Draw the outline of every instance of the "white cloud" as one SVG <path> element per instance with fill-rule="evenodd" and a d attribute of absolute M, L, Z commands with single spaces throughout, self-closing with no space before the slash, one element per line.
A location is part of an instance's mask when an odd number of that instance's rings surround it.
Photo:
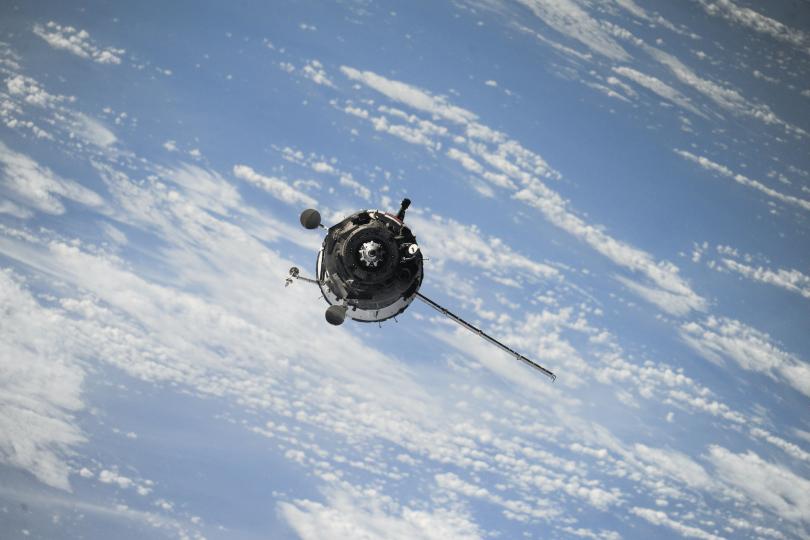
<path fill-rule="evenodd" d="M 105 126 L 101 122 L 82 113 L 76 114 L 76 122 L 73 127 L 84 139 L 95 145 L 103 148 L 114 144 L 117 140 L 116 136 Z"/>
<path fill-rule="evenodd" d="M 636 444 L 634 448 L 639 457 L 643 460 L 655 466 L 660 472 L 681 482 L 693 488 L 702 489 L 709 488 L 712 484 L 711 478 L 703 467 L 681 452 L 649 447 L 642 444 Z"/>
<path fill-rule="evenodd" d="M 90 245 L 50 232 L 39 238 L 3 228 L 0 253 L 63 285 L 57 307 L 40 306 L 43 316 L 59 322 L 81 347 L 81 362 L 106 362 L 141 380 L 174 382 L 184 392 L 227 400 L 250 414 L 249 429 L 273 439 L 279 453 L 314 484 L 338 487 L 317 501 L 312 496 L 279 504 L 279 513 L 302 538 L 381 537 L 485 537 L 464 509 L 479 501 L 497 504 L 507 519 L 533 526 L 543 520 L 553 535 L 616 539 L 615 533 L 573 527 L 568 508 L 586 505 L 625 516 L 629 498 L 658 492 L 614 457 L 623 445 L 606 429 L 579 416 L 585 405 L 577 397 L 601 398 L 602 389 L 594 379 L 592 361 L 610 361 L 608 354 L 591 359 L 563 331 L 594 338 L 597 347 L 612 348 L 613 338 L 599 334 L 576 309 L 563 307 L 561 299 L 518 324 L 503 313 L 491 312 L 500 336 L 571 368 L 567 381 L 580 376 L 586 395 L 549 385 L 534 373 L 471 335 L 465 334 L 474 358 L 520 381 L 503 391 L 472 362 L 462 379 L 441 363 L 401 361 L 371 347 L 366 328 L 333 328 L 323 325 L 323 306 L 313 288 L 281 286 L 288 267 L 295 263 L 273 247 L 281 236 L 305 246 L 304 231 L 289 235 L 290 222 L 279 222 L 241 198 L 232 177 L 192 164 L 166 168 L 138 160 L 137 181 L 122 172 L 127 166 L 103 157 L 94 162 L 111 195 L 103 219 L 126 224 L 132 242 L 144 235 L 161 265 L 158 279 L 152 265 L 136 258 L 123 259 L 123 248 Z M 497 132 L 472 121 L 450 135 L 439 132 L 441 115 L 432 118 L 432 127 L 421 127 L 424 120 L 389 108 L 376 110 L 387 118 L 452 144 L 490 174 L 534 190 L 538 176 L 552 180 L 559 176 L 537 155 Z M 690 378 L 660 363 L 630 364 L 613 348 L 608 385 L 627 372 L 622 384 L 653 402 L 671 389 L 681 393 L 668 406 L 700 398 L 707 414 L 732 415 Z M 475 229 L 451 220 L 422 218 L 426 225 L 450 230 L 471 247 L 472 254 L 453 255 L 452 261 L 485 269 L 495 279 L 505 277 L 495 269 L 505 256 L 517 261 L 524 279 L 556 277 L 556 270 Z M 686 485 L 703 486 L 700 465 L 680 460 L 678 450 L 667 450 L 662 456 L 648 456 L 647 466 Z M 232 174 L 267 189 L 280 199 L 299 204 L 302 192 L 283 180 L 263 176 L 239 164 Z M 332 159 L 295 152 L 291 160 L 311 172 L 351 179 Z M 402 479 L 430 492 L 428 501 L 395 502 Z M 135 489 L 136 481 L 107 466 L 109 484 Z M 348 486 L 340 480 L 355 473 L 370 476 L 373 488 Z M 49 446 L 58 464 L 76 443 Z M 660 265 L 664 276 L 678 271 L 642 252 L 644 264 Z M 559 198 L 558 220 L 572 213 L 567 202 Z M 435 110 L 453 106 L 445 102 L 429 105 Z M 77 353 L 65 362 L 80 367 Z M 181 505 L 158 500 L 161 509 Z M 19 465 L 34 471 L 38 464 Z"/>
<path fill-rule="evenodd" d="M 453 220 L 434 215 L 429 219 L 415 214 L 408 217 L 415 231 L 419 232 L 420 244 L 425 254 L 441 268 L 448 261 L 471 267 L 479 268 L 494 276 L 508 276 L 516 273 L 534 280 L 560 277 L 559 271 L 549 265 L 535 261 L 515 251 L 500 238 L 485 235 L 474 225 L 466 226 Z"/>
<path fill-rule="evenodd" d="M 7 270 L 0 270 L 0 303 L 3 307 L 3 323 L 0 327 L 0 462 L 29 471 L 46 485 L 65 490 L 70 490 L 69 480 L 70 468 L 67 462 L 72 447 L 85 441 L 84 437 L 71 415 L 85 406 L 80 395 L 85 371 L 71 359 L 80 345 L 70 330 L 70 323 L 60 313 L 41 308 L 34 298 L 20 286 L 16 277 Z"/>
<path fill-rule="evenodd" d="M 630 512 L 656 525 L 668 527 L 683 536 L 689 538 L 697 538 L 703 540 L 723 540 L 723 537 L 708 532 L 702 529 L 671 519 L 665 512 L 657 510 L 640 507 L 631 507 Z"/>
<path fill-rule="evenodd" d="M 805 451 L 797 445 L 773 434 L 763 429 L 756 427 L 752 427 L 749 432 L 753 436 L 764 440 L 780 448 L 788 454 L 797 459 L 810 462 L 810 452 Z"/>
<path fill-rule="evenodd" d="M 667 100 L 699 116 L 706 117 L 688 98 L 675 89 L 654 77 L 640 72 L 632 68 L 623 66 L 613 68 L 614 72 L 627 78 Z"/>
<path fill-rule="evenodd" d="M 587 243 L 591 247 L 617 264 L 644 275 L 650 284 L 633 290 L 668 311 L 679 314 L 706 308 L 706 301 L 694 291 L 680 275 L 677 266 L 667 261 L 657 261 L 648 253 L 613 238 L 600 227 L 586 222 L 570 210 L 568 202 L 542 182 L 540 178 L 559 179 L 561 174 L 549 167 L 543 158 L 505 135 L 477 122 L 477 116 L 469 111 L 452 105 L 446 99 L 434 97 L 425 91 L 399 81 L 393 81 L 368 71 L 362 72 L 345 66 L 340 69 L 348 76 L 393 99 L 419 110 L 461 125 L 466 136 L 468 153 L 461 150 L 448 151 L 448 156 L 461 161 L 462 165 L 476 169 L 476 165 L 464 156 L 480 157 L 479 165 L 492 167 L 498 176 L 490 176 L 491 180 L 501 179 L 504 188 L 510 184 L 509 178 L 523 185 L 513 197 L 539 210 L 548 221 Z M 489 145 L 495 145 L 494 151 Z"/>
<path fill-rule="evenodd" d="M 84 30 L 78 30 L 70 26 L 63 26 L 51 21 L 44 26 L 38 24 L 34 26 L 33 32 L 54 48 L 65 50 L 77 56 L 89 59 L 102 64 L 120 64 L 122 55 L 126 52 L 122 49 L 117 49 L 110 47 L 103 48 L 97 45 L 90 37 L 89 33 Z"/>
<path fill-rule="evenodd" d="M 593 18 L 573 0 L 518 0 L 547 25 L 566 37 L 576 40 L 588 47 L 593 52 L 607 57 L 614 60 L 629 60 L 629 55 L 603 28 L 598 21 Z"/>
<path fill-rule="evenodd" d="M 343 186 L 351 188 L 358 197 L 362 198 L 365 202 L 370 202 L 372 193 L 370 189 L 360 182 L 355 179 L 353 175 L 349 172 L 339 169 L 337 160 L 333 158 L 329 159 L 311 153 L 307 156 L 302 152 L 289 147 L 282 148 L 282 155 L 284 159 L 297 164 L 301 166 L 310 168 L 316 172 L 338 179 L 338 183 Z M 302 181 L 296 181 L 295 186 L 306 185 L 310 182 L 316 186 L 320 186 L 317 182 L 311 181 L 306 182 Z"/>
<path fill-rule="evenodd" d="M 63 197 L 91 207 L 100 207 L 104 201 L 97 193 L 71 180 L 63 179 L 46 167 L 41 166 L 29 157 L 17 152 L 0 142 L 0 173 L 10 194 L 19 203 L 50 214 L 62 214 L 66 209 L 58 197 Z"/>
<path fill-rule="evenodd" d="M 316 205 L 316 200 L 304 193 L 297 190 L 284 181 L 278 178 L 265 176 L 254 171 L 251 167 L 244 165 L 235 165 L 233 168 L 233 173 L 236 177 L 247 181 L 257 186 L 266 191 L 278 199 L 288 204 L 300 204 L 312 207 Z"/>
<path fill-rule="evenodd" d="M 349 78 L 362 83 L 395 100 L 406 104 L 414 108 L 457 123 L 465 123 L 476 119 L 475 115 L 461 108 L 449 104 L 445 98 L 433 96 L 426 92 L 413 86 L 397 81 L 388 79 L 369 71 L 362 71 L 346 66 L 341 66 L 342 73 Z"/>
<path fill-rule="evenodd" d="M 0 213 L 10 215 L 16 217 L 20 219 L 28 219 L 34 215 L 29 209 L 20 206 L 10 201 L 6 200 L 0 200 Z"/>
<path fill-rule="evenodd" d="M 637 286 L 633 288 L 634 292 L 643 293 L 644 298 L 655 303 L 665 310 L 679 315 L 689 311 L 706 309 L 706 301 L 691 289 L 687 282 L 679 276 L 677 267 L 668 261 L 656 262 L 650 254 L 613 238 L 604 232 L 602 228 L 589 224 L 568 210 L 566 202 L 557 194 L 538 182 L 530 188 L 521 190 L 513 196 L 525 202 L 541 211 L 549 221 L 583 241 L 600 253 L 619 265 L 643 274 L 655 288 L 648 286 Z"/>
<path fill-rule="evenodd" d="M 788 521 L 810 523 L 810 480 L 796 475 L 785 467 L 766 461 L 752 451 L 741 454 L 736 454 L 720 446 L 715 445 L 710 448 L 709 458 L 714 465 L 720 479 L 749 496 L 755 501 L 770 509 Z"/>
<path fill-rule="evenodd" d="M 327 491 L 327 501 L 323 503 L 305 499 L 279 503 L 278 507 L 283 517 L 302 540 L 370 540 L 381 538 L 396 540 L 443 540 L 448 538 L 471 540 L 482 538 L 483 534 L 468 516 L 452 510 L 441 508 L 422 510 L 394 503 L 380 498 L 378 493 L 370 489 L 364 491 L 357 489 L 349 491 Z"/>
<path fill-rule="evenodd" d="M 745 116 L 757 119 L 768 125 L 779 125 L 788 133 L 803 137 L 809 135 L 803 129 L 787 122 L 778 117 L 766 104 L 751 102 L 735 89 L 699 76 L 676 57 L 664 51 L 651 47 L 646 47 L 647 51 L 657 60 L 668 68 L 678 80 L 704 95 L 726 110 L 740 116 Z"/>
<path fill-rule="evenodd" d="M 750 279 L 776 286 L 795 293 L 799 294 L 804 297 L 810 299 L 810 277 L 795 269 L 771 269 L 760 266 L 755 267 L 726 258 L 722 258 L 722 263 L 728 269 Z"/>
<path fill-rule="evenodd" d="M 328 86 L 333 88 L 335 87 L 334 83 L 330 80 L 325 71 L 322 64 L 317 60 L 310 60 L 302 69 L 303 75 L 317 84 Z"/>
<path fill-rule="evenodd" d="M 793 355 L 782 350 L 772 343 L 770 336 L 733 319 L 710 316 L 702 323 L 694 322 L 684 323 L 681 327 L 681 335 L 685 342 L 707 359 L 717 362 L 724 358 L 733 360 L 744 369 L 768 374 L 775 378 L 777 374 L 788 384 L 810 397 L 810 367 Z"/>
<path fill-rule="evenodd" d="M 767 186 L 761 182 L 747 177 L 739 173 L 735 173 L 730 169 L 724 165 L 719 164 L 705 157 L 697 155 L 685 150 L 675 149 L 674 152 L 683 158 L 693 162 L 705 169 L 731 179 L 740 184 L 757 190 L 777 200 L 796 206 L 805 210 L 810 210 L 810 201 L 793 196 L 784 194 Z"/>
<path fill-rule="evenodd" d="M 699 0 L 700 4 L 708 14 L 722 17 L 727 20 L 768 36 L 777 40 L 791 44 L 810 55 L 810 35 L 803 31 L 788 26 L 783 23 L 762 14 L 750 8 L 741 6 L 730 0 Z"/>
<path fill-rule="evenodd" d="M 47 107 L 69 99 L 64 96 L 51 94 L 42 88 L 36 80 L 22 75 L 16 74 L 6 80 L 6 86 L 10 95 L 22 98 L 26 103 L 40 107 Z"/>

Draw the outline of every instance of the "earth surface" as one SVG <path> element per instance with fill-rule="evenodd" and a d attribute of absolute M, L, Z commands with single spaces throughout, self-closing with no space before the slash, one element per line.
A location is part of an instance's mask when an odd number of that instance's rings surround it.
<path fill-rule="evenodd" d="M 475 0 L 399 2 L 110 2 L 3 2 L 0 16 L 0 538 L 434 539 L 809 538 L 810 527 L 810 6 L 807 1 Z M 419 303 L 386 324 L 327 325 L 318 288 L 302 281 L 283 286 L 291 265 L 311 277 L 323 231 L 306 231 L 297 223 L 301 209 L 318 208 L 329 225 L 362 208 L 395 212 L 404 196 L 413 200 L 407 219 L 427 260 L 422 292 L 558 374 L 554 383 Z"/>

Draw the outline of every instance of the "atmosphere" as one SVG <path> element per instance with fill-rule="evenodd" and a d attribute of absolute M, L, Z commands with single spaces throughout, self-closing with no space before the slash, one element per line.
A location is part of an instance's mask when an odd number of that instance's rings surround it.
<path fill-rule="evenodd" d="M 679 2 L 572 0 L 124 2 L 6 2 L 0 8 L 0 539 L 420 539 L 807 539 L 810 535 L 810 8 L 808 0 L 690 0 Z M 556 375 L 556 381 L 456 324 L 423 301 L 392 305 L 383 322 L 326 321 L 327 301 L 353 303 L 354 280 L 339 284 L 331 265 L 329 287 L 288 276 L 322 279 L 319 251 L 346 217 L 358 215 L 400 235 L 342 246 L 371 277 L 391 269 L 403 291 L 411 278 L 423 294 Z M 305 229 L 298 217 L 307 208 L 318 209 L 324 228 Z M 411 200 L 404 223 L 395 217 L 404 198 Z M 389 260 L 391 245 L 405 256 Z"/>

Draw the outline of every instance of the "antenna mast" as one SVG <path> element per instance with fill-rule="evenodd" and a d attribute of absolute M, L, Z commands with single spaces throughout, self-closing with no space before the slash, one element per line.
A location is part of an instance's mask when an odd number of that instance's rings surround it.
<path fill-rule="evenodd" d="M 513 356 L 517 359 L 535 369 L 541 372 L 553 381 L 556 380 L 556 375 L 552 372 L 502 343 L 448 310 L 417 291 L 416 295 L 420 300 L 457 323 Z"/>

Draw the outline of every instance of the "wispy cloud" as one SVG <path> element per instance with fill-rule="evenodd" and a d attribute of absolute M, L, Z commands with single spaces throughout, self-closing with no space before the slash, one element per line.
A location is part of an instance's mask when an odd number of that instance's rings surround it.
<path fill-rule="evenodd" d="M 550 1 L 532 0 L 520 0 L 521 4 L 531 10 L 533 14 L 551 28 L 568 38 L 578 41 L 588 47 L 592 52 L 616 60 L 625 60 L 629 58 L 628 54 L 593 17 L 576 2 L 569 0 L 554 0 Z"/>
<path fill-rule="evenodd" d="M 761 192 L 774 199 L 796 206 L 805 210 L 810 210 L 810 201 L 793 196 L 784 194 L 774 189 L 769 187 L 758 180 L 752 179 L 740 173 L 736 173 L 726 166 L 715 162 L 703 156 L 700 156 L 688 151 L 675 148 L 674 152 L 678 155 L 687 160 L 697 164 L 707 170 L 726 178 L 729 178 L 740 184 L 754 189 Z"/>
<path fill-rule="evenodd" d="M 11 149 L 0 141 L 0 175 L 3 179 L 9 195 L 14 197 L 17 202 L 43 212 L 59 215 L 65 212 L 65 207 L 59 198 L 65 198 L 92 207 L 100 207 L 103 203 L 103 199 L 95 192 L 74 181 L 62 178 L 46 167 L 40 165 L 29 157 Z"/>
<path fill-rule="evenodd" d="M 740 454 L 734 453 L 720 446 L 715 445 L 710 448 L 709 457 L 716 468 L 720 477 L 726 482 L 745 493 L 764 506 L 770 508 L 786 520 L 796 523 L 810 523 L 810 480 L 797 475 L 780 465 L 768 462 L 752 451 Z"/>
<path fill-rule="evenodd" d="M 681 328 L 682 338 L 701 355 L 712 361 L 719 362 L 723 359 L 731 359 L 744 369 L 768 374 L 774 377 L 778 376 L 786 383 L 805 395 L 810 397 L 810 366 L 795 356 L 784 351 L 774 344 L 768 335 L 733 319 L 710 316 L 702 323 L 694 322 L 684 323 Z"/>
<path fill-rule="evenodd" d="M 658 79 L 654 77 L 640 72 L 630 67 L 621 66 L 612 68 L 614 72 L 624 77 L 653 92 L 663 98 L 699 116 L 706 118 L 706 115 L 697 108 L 690 100 L 677 90 Z"/>
<path fill-rule="evenodd" d="M 798 29 L 789 26 L 748 7 L 741 6 L 730 0 L 699 0 L 700 4 L 708 14 L 721 17 L 731 22 L 763 34 L 780 41 L 791 44 L 810 55 L 810 34 Z"/>
<path fill-rule="evenodd" d="M 669 53 L 653 47 L 646 46 L 645 48 L 655 59 L 668 68 L 673 75 L 682 83 L 691 87 L 705 96 L 725 110 L 737 115 L 751 117 L 769 125 L 777 125 L 781 127 L 788 133 L 801 137 L 805 137 L 809 134 L 801 128 L 780 118 L 767 104 L 754 102 L 745 97 L 741 92 L 727 84 L 722 84 L 700 76 L 675 56 Z"/>
<path fill-rule="evenodd" d="M 632 507 L 630 512 L 656 525 L 667 527 L 688 538 L 697 538 L 703 540 L 723 540 L 724 537 L 708 532 L 700 528 L 682 523 L 669 517 L 665 512 L 653 509 L 640 507 Z"/>
<path fill-rule="evenodd" d="M 727 269 L 749 279 L 776 286 L 801 295 L 806 298 L 810 298 L 810 277 L 796 269 L 772 269 L 759 266 L 753 266 L 746 264 L 727 258 L 723 258 L 722 263 Z"/>
<path fill-rule="evenodd" d="M 514 185 L 513 197 L 540 211 L 548 221 L 583 241 L 588 245 L 620 266 L 643 275 L 648 281 L 647 290 L 655 290 L 658 294 L 641 295 L 646 299 L 658 304 L 664 310 L 681 315 L 693 310 L 703 310 L 706 306 L 705 300 L 691 289 L 687 282 L 678 274 L 678 269 L 674 264 L 664 261 L 658 262 L 648 253 L 615 239 L 598 226 L 588 223 L 569 208 L 569 203 L 545 184 L 542 180 L 559 178 L 560 174 L 548 165 L 544 159 L 503 134 L 478 122 L 476 114 L 450 104 L 445 98 L 435 97 L 426 91 L 398 81 L 394 81 L 370 72 L 362 72 L 345 66 L 340 69 L 351 79 L 360 81 L 391 99 L 460 125 L 465 136 L 466 148 L 448 147 L 448 155 L 461 162 L 466 169 L 477 173 L 486 167 L 481 177 L 508 189 Z M 443 139 L 447 145 L 455 142 L 451 131 Z M 641 289 L 632 289 L 641 294 Z"/>
<path fill-rule="evenodd" d="M 3 323 L 0 327 L 0 426 L 0 462 L 27 470 L 48 486 L 70 491 L 68 457 L 75 446 L 86 441 L 85 437 L 71 416 L 85 406 L 81 395 L 85 372 L 72 358 L 80 345 L 70 331 L 69 324 L 61 314 L 52 310 L 42 309 L 30 293 L 19 285 L 18 280 L 8 269 L 0 272 L 0 302 L 4 306 Z"/>
<path fill-rule="evenodd" d="M 233 173 L 236 177 L 249 182 L 266 191 L 275 197 L 287 203 L 292 204 L 299 203 L 303 205 L 312 206 L 316 205 L 315 199 L 291 186 L 286 182 L 278 178 L 262 175 L 247 165 L 235 165 L 233 168 Z"/>

